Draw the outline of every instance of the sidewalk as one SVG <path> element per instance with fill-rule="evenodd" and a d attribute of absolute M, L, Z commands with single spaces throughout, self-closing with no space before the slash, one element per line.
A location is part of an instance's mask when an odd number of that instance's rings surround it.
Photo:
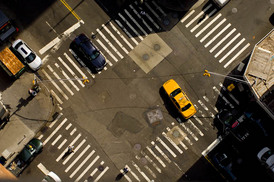
<path fill-rule="evenodd" d="M 41 88 L 40 92 L 34 97 L 30 97 L 28 91 L 33 85 L 34 74 L 26 72 L 18 79 L 8 88 L 2 93 L 2 101 L 6 106 L 9 110 L 11 115 L 10 120 L 0 132 L 0 153 L 3 157 L 3 153 L 5 150 L 5 154 L 8 158 L 6 165 L 12 160 L 35 135 L 48 120 L 50 120 L 52 115 L 55 110 L 55 106 L 48 90 L 43 84 L 39 84 Z"/>

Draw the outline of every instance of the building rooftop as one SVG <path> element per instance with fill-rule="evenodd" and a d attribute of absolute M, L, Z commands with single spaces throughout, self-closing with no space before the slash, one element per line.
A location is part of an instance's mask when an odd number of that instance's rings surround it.
<path fill-rule="evenodd" d="M 274 118 L 274 96 L 273 92 L 274 86 L 273 87 L 274 79 L 274 29 L 272 29 L 263 39 L 256 44 L 251 55 L 250 59 L 244 74 L 245 79 L 248 81 L 254 94 L 257 99 L 263 106 L 265 110 L 269 113 L 272 118 Z"/>

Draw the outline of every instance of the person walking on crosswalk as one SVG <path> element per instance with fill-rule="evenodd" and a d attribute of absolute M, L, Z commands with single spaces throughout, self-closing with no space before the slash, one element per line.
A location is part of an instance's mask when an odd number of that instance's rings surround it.
<path fill-rule="evenodd" d="M 68 150 L 67 153 L 69 154 L 73 152 L 74 152 L 74 146 L 68 146 Z"/>

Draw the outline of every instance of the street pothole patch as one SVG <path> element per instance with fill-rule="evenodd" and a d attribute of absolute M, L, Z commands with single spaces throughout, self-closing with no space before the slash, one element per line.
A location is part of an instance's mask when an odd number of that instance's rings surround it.
<path fill-rule="evenodd" d="M 141 131 L 144 126 L 136 119 L 135 118 L 120 111 L 118 112 L 117 112 L 114 118 L 108 126 L 107 128 L 115 137 L 119 137 L 126 131 L 130 132 L 131 133 L 137 133 Z"/>
<path fill-rule="evenodd" d="M 170 131 L 167 132 L 167 136 L 177 145 L 179 145 L 181 141 L 185 140 L 184 139 L 187 135 L 177 126 L 173 127 Z"/>

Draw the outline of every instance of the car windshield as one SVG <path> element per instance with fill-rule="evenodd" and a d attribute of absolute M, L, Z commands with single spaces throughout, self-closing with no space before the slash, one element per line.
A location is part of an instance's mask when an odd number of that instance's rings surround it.
<path fill-rule="evenodd" d="M 18 49 L 23 43 L 22 42 L 18 42 L 15 46 L 15 49 Z"/>
<path fill-rule="evenodd" d="M 188 104 L 180 110 L 185 111 L 191 107 L 191 104 L 190 103 Z"/>
<path fill-rule="evenodd" d="M 95 52 L 94 50 L 90 56 L 92 60 L 96 59 L 100 54 L 99 51 L 95 50 Z"/>
<path fill-rule="evenodd" d="M 29 63 L 33 62 L 36 57 L 37 56 L 33 53 L 30 53 L 26 58 L 27 63 Z"/>
<path fill-rule="evenodd" d="M 265 162 L 271 155 L 273 155 L 272 151 L 270 150 L 268 151 L 262 155 L 261 160 Z"/>
<path fill-rule="evenodd" d="M 177 89 L 173 91 L 170 95 L 171 97 L 175 97 L 177 95 L 182 92 L 180 88 L 177 88 Z"/>

